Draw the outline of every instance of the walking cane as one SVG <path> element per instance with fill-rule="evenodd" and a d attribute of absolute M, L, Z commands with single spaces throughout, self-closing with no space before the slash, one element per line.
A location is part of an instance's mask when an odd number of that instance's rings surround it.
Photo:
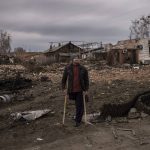
<path fill-rule="evenodd" d="M 65 123 L 65 119 L 66 111 L 67 99 L 67 92 L 65 95 L 64 105 L 63 118 L 63 126 Z M 68 91 L 68 80 L 67 78 L 66 84 L 67 88 L 66 86 L 66 91 Z"/>
<path fill-rule="evenodd" d="M 85 94 L 83 94 L 84 107 L 84 115 L 85 119 L 84 117 L 85 121 L 85 124 L 87 124 L 87 118 L 86 105 Z"/>
<path fill-rule="evenodd" d="M 65 120 L 66 110 L 67 98 L 67 94 L 65 95 L 64 106 L 63 119 L 63 126 L 65 124 Z"/>
<path fill-rule="evenodd" d="M 86 94 L 83 94 L 84 107 L 84 116 L 85 124 L 87 125 L 88 124 L 94 126 L 91 122 L 87 121 L 87 117 L 86 104 L 86 97 L 85 99 Z"/>

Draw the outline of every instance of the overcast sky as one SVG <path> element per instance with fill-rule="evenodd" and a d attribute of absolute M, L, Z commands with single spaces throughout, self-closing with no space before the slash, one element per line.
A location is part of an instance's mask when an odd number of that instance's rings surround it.
<path fill-rule="evenodd" d="M 49 48 L 49 41 L 68 41 L 70 40 L 75 41 L 98 41 L 96 42 L 103 41 L 103 43 L 113 42 L 117 42 L 118 40 L 127 39 L 129 34 L 129 28 L 131 21 L 144 15 L 150 14 L 150 0 L 0 0 L 0 28 L 9 32 L 12 38 L 12 48 L 18 47 L 20 46 L 26 49 L 35 50 L 45 50 Z"/>

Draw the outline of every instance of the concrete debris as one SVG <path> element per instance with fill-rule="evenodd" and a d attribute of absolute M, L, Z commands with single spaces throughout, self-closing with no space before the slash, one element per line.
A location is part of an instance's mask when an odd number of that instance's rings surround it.
<path fill-rule="evenodd" d="M 35 140 L 39 141 L 43 141 L 43 139 L 42 138 L 38 138 Z"/>
<path fill-rule="evenodd" d="M 129 113 L 137 113 L 137 109 L 135 108 L 131 108 Z"/>
<path fill-rule="evenodd" d="M 92 122 L 96 121 L 99 116 L 100 116 L 101 112 L 97 112 L 99 113 L 87 114 L 86 117 L 88 122 Z M 84 118 L 84 114 L 82 119 L 83 123 L 85 121 Z"/>
<path fill-rule="evenodd" d="M 140 69 L 140 66 L 137 64 L 133 64 L 132 68 L 135 69 Z"/>
<path fill-rule="evenodd" d="M 146 118 L 148 115 L 149 117 L 149 115 L 143 112 L 141 112 L 141 118 Z"/>
<path fill-rule="evenodd" d="M 128 114 L 128 118 L 131 119 L 135 119 L 140 117 L 140 113 L 136 111 L 138 110 L 135 108 L 131 108 Z"/>
<path fill-rule="evenodd" d="M 22 73 L 24 73 L 26 70 L 26 68 L 21 65 L 0 65 L 0 80 L 8 78 L 11 78 L 15 76 L 17 72 Z"/>
<path fill-rule="evenodd" d="M 14 120 L 22 120 L 23 119 L 27 121 L 32 121 L 38 118 L 39 118 L 44 115 L 48 114 L 51 110 L 49 109 L 44 109 L 46 110 L 42 110 L 30 111 L 20 112 L 12 113 L 11 116 Z M 54 112 L 50 112 L 53 114 L 54 114 Z"/>

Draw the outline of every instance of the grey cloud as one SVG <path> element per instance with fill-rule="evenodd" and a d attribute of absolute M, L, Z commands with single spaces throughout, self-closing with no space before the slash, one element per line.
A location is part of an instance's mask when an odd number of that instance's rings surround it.
<path fill-rule="evenodd" d="M 18 25 L 14 26 L 15 25 L 10 26 L 9 28 L 14 31 L 18 31 L 22 32 L 31 33 L 31 32 L 40 34 L 44 36 L 44 35 L 48 36 L 49 35 L 57 36 L 66 35 L 76 36 L 78 35 L 87 36 L 89 35 L 96 36 L 100 35 L 105 36 L 109 36 L 114 35 L 116 36 L 122 33 L 123 30 L 124 29 L 113 26 L 95 26 L 93 23 L 92 25 L 88 24 L 83 24 L 65 25 L 53 25 L 47 24 L 43 26 L 45 27 L 38 25 L 27 26 L 21 25 L 23 26 Z"/>
<path fill-rule="evenodd" d="M 16 47 L 18 45 L 31 45 L 30 47 L 33 49 L 43 48 L 44 50 L 48 41 L 59 40 L 76 40 L 99 41 L 99 40 L 106 41 L 115 41 L 123 39 L 128 38 L 129 32 L 129 28 L 131 20 L 139 17 L 144 14 L 145 15 L 149 14 L 149 10 L 150 0 L 120 0 L 110 0 L 112 1 L 104 0 L 66 0 L 4 0 L 6 1 L 0 0 L 0 29 L 4 29 L 9 31 L 12 33 L 13 47 Z M 21 33 L 20 34 L 19 39 L 17 33 Z M 35 36 L 31 37 L 33 33 Z M 26 36 L 23 36 L 25 32 Z"/>

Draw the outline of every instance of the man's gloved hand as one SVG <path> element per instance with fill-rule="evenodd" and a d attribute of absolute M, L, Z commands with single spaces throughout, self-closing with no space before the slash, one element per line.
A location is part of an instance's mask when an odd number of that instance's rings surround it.
<path fill-rule="evenodd" d="M 83 93 L 84 95 L 88 95 L 88 91 L 84 91 Z"/>

